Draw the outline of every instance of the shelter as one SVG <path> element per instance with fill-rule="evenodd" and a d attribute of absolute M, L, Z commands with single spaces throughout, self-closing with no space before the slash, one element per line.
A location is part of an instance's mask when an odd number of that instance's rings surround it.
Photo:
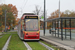
<path fill-rule="evenodd" d="M 75 21 L 75 17 L 60 17 L 60 18 L 54 18 L 54 19 L 46 20 L 45 22 L 51 22 L 52 23 L 52 26 L 51 27 L 52 29 L 51 30 L 53 35 L 54 34 L 55 35 L 55 38 L 57 36 L 59 37 L 59 35 L 61 35 L 61 40 L 63 40 L 63 35 L 65 37 L 65 40 L 67 38 L 68 35 L 70 37 L 70 40 L 71 40 L 71 31 L 72 29 L 75 29 L 75 26 L 72 24 L 75 23 L 74 21 Z M 67 30 L 69 30 L 67 35 Z M 53 29 L 54 28 L 54 29 Z"/>

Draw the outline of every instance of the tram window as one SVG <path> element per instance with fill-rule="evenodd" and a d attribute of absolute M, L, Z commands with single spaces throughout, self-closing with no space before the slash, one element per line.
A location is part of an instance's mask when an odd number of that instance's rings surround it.
<path fill-rule="evenodd" d="M 26 27 L 24 22 L 24 30 L 26 30 Z"/>
<path fill-rule="evenodd" d="M 38 19 L 26 19 L 26 30 L 29 31 L 37 31 L 38 29 Z"/>
<path fill-rule="evenodd" d="M 25 23 L 23 19 L 22 21 L 22 30 L 24 30 L 24 29 L 25 25 L 24 27 Z"/>

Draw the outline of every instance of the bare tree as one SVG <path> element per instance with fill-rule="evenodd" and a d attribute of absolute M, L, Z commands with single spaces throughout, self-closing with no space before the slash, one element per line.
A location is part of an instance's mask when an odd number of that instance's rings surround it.
<path fill-rule="evenodd" d="M 41 7 L 39 8 L 38 4 L 37 6 L 36 4 L 35 9 L 33 12 L 37 15 L 39 15 L 41 11 Z"/>
<path fill-rule="evenodd" d="M 37 4 L 35 7 L 35 10 L 33 12 L 41 18 L 43 16 L 44 18 L 44 11 L 41 10 L 41 6 L 40 8 Z M 46 13 L 45 12 L 46 15 L 46 19 L 47 17 L 47 10 Z"/>

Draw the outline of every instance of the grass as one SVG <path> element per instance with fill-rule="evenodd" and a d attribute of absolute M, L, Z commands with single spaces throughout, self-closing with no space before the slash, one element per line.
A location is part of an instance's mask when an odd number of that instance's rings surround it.
<path fill-rule="evenodd" d="M 4 34 L 2 38 L 0 38 L 0 50 L 2 50 L 2 49 L 10 35 L 11 34 L 5 34 L 5 36 Z"/>
<path fill-rule="evenodd" d="M 48 50 L 46 48 L 39 43 L 37 42 L 27 42 L 32 49 L 33 50 Z"/>
<path fill-rule="evenodd" d="M 55 50 L 59 50 L 60 49 L 55 47 L 57 46 L 53 46 L 47 43 L 48 42 L 40 41 L 41 42 L 47 45 Z"/>
<path fill-rule="evenodd" d="M 7 32 L 9 35 L 10 33 L 13 34 L 18 33 L 16 32 Z"/>
<path fill-rule="evenodd" d="M 24 44 L 23 41 L 20 40 L 17 34 L 12 34 L 12 36 L 7 50 L 27 50 L 27 49 Z M 16 32 L 15 31 L 15 33 L 16 33 Z"/>
<path fill-rule="evenodd" d="M 0 32 L 1 35 L 3 33 L 1 32 Z"/>

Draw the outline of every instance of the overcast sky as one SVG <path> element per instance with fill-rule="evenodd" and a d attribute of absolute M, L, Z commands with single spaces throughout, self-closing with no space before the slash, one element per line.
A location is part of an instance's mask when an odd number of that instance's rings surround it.
<path fill-rule="evenodd" d="M 4 3 L 2 4 L 6 3 L 4 4 L 12 4 L 16 6 L 18 10 L 18 17 L 20 18 L 21 17 L 23 13 L 28 12 L 33 12 L 35 9 L 35 5 L 37 5 L 42 8 L 40 9 L 43 10 L 43 8 L 44 0 L 0 0 L 0 4 Z M 60 11 L 62 11 L 62 12 L 66 10 L 74 10 L 75 12 L 75 0 L 60 0 Z M 46 0 L 46 4 L 47 16 L 50 16 L 51 13 L 59 8 L 59 0 Z"/>

